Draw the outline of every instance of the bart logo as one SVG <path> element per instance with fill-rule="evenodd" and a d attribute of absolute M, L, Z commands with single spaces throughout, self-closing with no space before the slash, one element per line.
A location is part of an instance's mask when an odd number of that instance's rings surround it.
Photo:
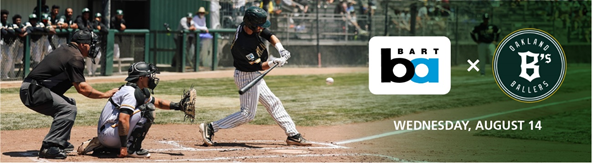
<path fill-rule="evenodd" d="M 537 29 L 529 28 L 515 31 L 505 37 L 500 43 L 496 50 L 492 64 L 496 82 L 501 90 L 508 96 L 517 101 L 528 103 L 533 103 L 545 100 L 553 95 L 560 87 L 564 79 L 566 72 L 566 58 L 563 50 L 559 42 L 552 36 L 544 31 Z"/>

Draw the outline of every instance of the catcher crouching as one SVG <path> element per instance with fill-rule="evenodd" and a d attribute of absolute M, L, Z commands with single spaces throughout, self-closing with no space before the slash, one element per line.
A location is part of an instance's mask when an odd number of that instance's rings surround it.
<path fill-rule="evenodd" d="M 158 85 L 159 80 L 156 76 L 159 72 L 154 65 L 143 62 L 132 63 L 128 71 L 127 83 L 121 86 L 119 91 L 112 96 L 103 108 L 98 124 L 97 131 L 98 136 L 82 143 L 78 150 L 78 154 L 85 154 L 92 151 L 113 154 L 117 154 L 118 157 L 131 157 L 146 158 L 150 157 L 150 153 L 146 150 L 142 149 L 142 142 L 154 121 L 154 112 L 155 108 L 177 110 L 184 111 L 192 120 L 195 116 L 195 90 L 191 89 L 187 92 L 179 103 L 161 99 L 151 96 L 149 89 L 152 90 Z"/>

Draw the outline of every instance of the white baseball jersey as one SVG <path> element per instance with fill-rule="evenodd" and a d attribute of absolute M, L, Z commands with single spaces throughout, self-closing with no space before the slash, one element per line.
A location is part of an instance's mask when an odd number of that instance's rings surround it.
<path fill-rule="evenodd" d="M 135 96 L 134 97 L 135 88 L 130 86 L 124 86 L 117 92 L 111 97 L 114 103 L 121 105 L 119 109 L 115 106 L 109 101 L 108 101 L 103 109 L 99 120 L 98 125 L 97 131 L 99 140 L 103 146 L 114 148 L 120 148 L 120 140 L 118 130 L 120 126 L 116 126 L 113 124 L 118 124 L 118 121 L 120 110 L 131 110 L 135 112 L 130 118 L 128 136 L 128 140 L 133 129 L 141 118 L 141 112 L 136 107 L 137 103 Z M 145 100 L 145 103 L 149 102 L 152 98 L 152 96 Z"/>

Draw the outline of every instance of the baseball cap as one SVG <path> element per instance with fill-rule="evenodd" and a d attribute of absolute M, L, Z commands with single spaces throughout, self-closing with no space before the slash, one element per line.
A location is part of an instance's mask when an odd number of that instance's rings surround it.
<path fill-rule="evenodd" d="M 192 13 L 188 13 L 187 12 L 186 17 L 191 18 L 193 17 L 193 14 Z"/>
<path fill-rule="evenodd" d="M 483 19 L 489 19 L 490 17 L 488 13 L 484 13 L 486 14 L 483 14 Z"/>
<path fill-rule="evenodd" d="M 37 19 L 37 15 L 35 14 L 30 14 L 29 17 L 29 19 Z"/>
<path fill-rule="evenodd" d="M 117 15 L 124 15 L 123 12 L 123 10 L 119 9 L 117 10 L 116 11 Z"/>
<path fill-rule="evenodd" d="M 91 11 L 87 8 L 84 8 L 82 11 L 82 13 L 90 12 Z"/>
<path fill-rule="evenodd" d="M 95 17 L 101 17 L 102 16 L 101 13 L 97 13 L 96 12 Z"/>

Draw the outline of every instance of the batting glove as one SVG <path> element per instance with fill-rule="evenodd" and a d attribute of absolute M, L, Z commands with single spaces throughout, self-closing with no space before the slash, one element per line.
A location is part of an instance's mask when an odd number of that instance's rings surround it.
<path fill-rule="evenodd" d="M 291 56 L 291 55 L 289 51 L 285 50 L 281 43 L 277 43 L 274 45 L 275 47 L 278 51 L 281 57 L 285 58 L 287 61 Z"/>
<path fill-rule="evenodd" d="M 284 58 L 277 58 L 271 57 L 271 59 L 268 64 L 270 66 L 278 65 L 278 63 L 280 67 L 281 67 L 287 63 L 286 59 Z"/>
<path fill-rule="evenodd" d="M 280 50 L 279 53 L 281 57 L 286 59 L 287 60 L 291 57 L 291 53 L 287 50 Z"/>

